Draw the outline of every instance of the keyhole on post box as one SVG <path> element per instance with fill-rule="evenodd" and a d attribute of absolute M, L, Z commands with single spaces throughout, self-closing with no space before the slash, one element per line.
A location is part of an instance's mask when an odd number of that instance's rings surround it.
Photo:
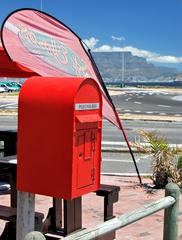
<path fill-rule="evenodd" d="M 79 158 L 83 157 L 82 156 L 82 153 L 79 153 Z"/>

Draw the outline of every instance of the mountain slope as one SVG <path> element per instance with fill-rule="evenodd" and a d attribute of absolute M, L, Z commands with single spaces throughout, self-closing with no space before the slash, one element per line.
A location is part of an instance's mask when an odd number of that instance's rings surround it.
<path fill-rule="evenodd" d="M 145 58 L 134 56 L 129 52 L 92 52 L 93 57 L 105 82 L 121 82 L 122 78 L 122 70 L 123 58 L 124 60 L 124 77 L 125 81 L 150 81 L 159 80 L 157 81 L 169 80 L 173 79 L 176 75 L 177 73 L 177 69 L 173 68 L 163 67 L 159 67 L 155 66 L 152 64 L 147 62 Z M 124 53 L 124 58 L 123 56 Z"/>

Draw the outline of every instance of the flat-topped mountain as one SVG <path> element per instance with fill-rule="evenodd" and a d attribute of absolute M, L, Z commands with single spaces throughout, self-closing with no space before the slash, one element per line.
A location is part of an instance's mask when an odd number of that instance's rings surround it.
<path fill-rule="evenodd" d="M 155 66 L 154 64 L 147 62 L 145 58 L 140 57 L 131 55 L 131 52 L 92 52 L 93 57 L 103 78 L 105 82 L 121 82 L 122 80 L 122 65 L 124 61 L 124 80 L 128 82 L 145 81 L 166 81 L 175 79 L 175 77 L 178 71 L 174 68 L 162 67 Z"/>

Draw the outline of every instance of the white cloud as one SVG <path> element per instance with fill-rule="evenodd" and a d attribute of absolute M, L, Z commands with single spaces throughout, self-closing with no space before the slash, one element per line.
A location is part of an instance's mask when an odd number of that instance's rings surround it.
<path fill-rule="evenodd" d="M 93 37 L 89 38 L 91 39 L 84 39 L 83 42 L 92 50 L 93 50 L 95 46 L 99 41 L 99 40 Z"/>
<path fill-rule="evenodd" d="M 119 37 L 115 36 L 111 36 L 112 40 L 123 41 L 125 40 L 125 37 L 121 36 Z"/>
<path fill-rule="evenodd" d="M 159 56 L 161 55 L 154 57 L 156 58 L 151 58 L 150 61 L 162 63 L 182 63 L 182 57 L 168 56 Z"/>
<path fill-rule="evenodd" d="M 147 50 L 141 49 L 131 46 L 120 47 L 116 46 L 106 45 L 102 45 L 98 47 L 96 47 L 96 46 L 99 41 L 99 40 L 93 37 L 84 41 L 90 48 L 93 52 L 110 52 L 119 51 L 117 52 L 127 51 L 131 52 L 134 56 L 143 57 L 147 59 L 147 61 L 151 62 L 162 63 L 182 63 L 182 57 L 170 56 L 166 55 L 162 55 L 158 53 L 149 51 Z"/>

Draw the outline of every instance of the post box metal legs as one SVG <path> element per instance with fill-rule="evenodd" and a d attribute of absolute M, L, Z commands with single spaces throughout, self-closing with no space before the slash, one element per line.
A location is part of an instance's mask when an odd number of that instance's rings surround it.
<path fill-rule="evenodd" d="M 82 212 L 81 205 L 82 207 L 81 201 L 81 197 L 70 200 L 65 200 L 54 198 L 53 201 L 53 207 L 49 209 L 49 212 L 47 217 L 44 223 L 43 230 L 45 232 L 54 233 L 63 236 L 65 236 L 73 232 L 82 228 Z M 48 233 L 47 238 L 48 239 L 53 239 L 55 238 L 49 236 L 49 234 Z"/>
<path fill-rule="evenodd" d="M 47 240 L 52 240 L 57 238 L 50 234 L 48 233 L 52 233 L 53 233 L 57 235 L 65 236 L 77 230 L 82 229 L 82 202 L 81 197 L 80 197 L 73 200 L 68 200 L 54 199 L 53 202 L 53 207 L 49 209 L 49 212 L 46 220 L 45 221 L 44 229 L 46 233 L 46 229 L 49 232 L 45 235 Z M 106 221 L 114 217 L 113 214 L 113 204 L 118 201 L 119 197 L 119 195 L 120 187 L 101 184 L 100 190 L 96 191 L 96 195 L 104 197 L 104 221 Z M 106 236 L 98 238 L 100 239 L 98 240 L 111 240 L 115 239 L 115 232 L 112 232 Z M 45 227 L 46 226 L 47 222 L 50 223 Z"/>
<path fill-rule="evenodd" d="M 65 235 L 67 235 L 72 232 L 74 231 L 82 228 L 82 204 L 81 197 L 71 200 L 64 200 L 64 217 L 65 231 Z"/>

